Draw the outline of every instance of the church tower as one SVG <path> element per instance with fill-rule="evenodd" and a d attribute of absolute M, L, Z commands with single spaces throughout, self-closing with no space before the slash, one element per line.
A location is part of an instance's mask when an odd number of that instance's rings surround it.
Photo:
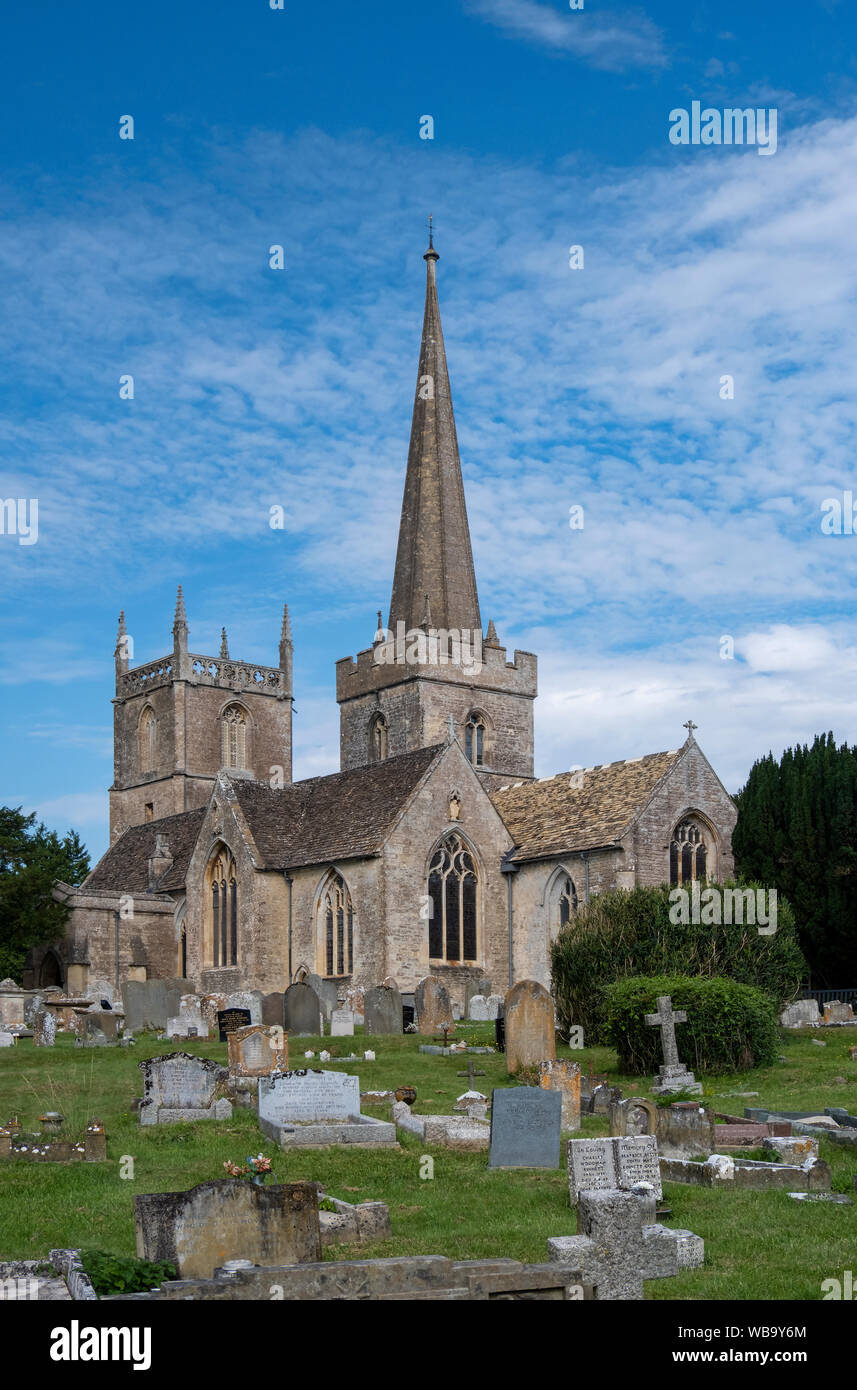
<path fill-rule="evenodd" d="M 508 662 L 492 621 L 483 635 L 436 284 L 437 253 L 431 238 L 426 260 L 426 295 L 422 336 L 388 628 L 379 625 L 371 648 L 337 662 L 337 700 L 340 706 L 341 769 L 345 770 L 444 741 L 452 731 L 485 783 L 533 778 L 533 701 L 537 692 L 537 657 L 517 650 Z"/>
<path fill-rule="evenodd" d="M 188 649 L 188 627 L 182 590 L 179 584 L 174 622 L 172 654 L 145 665 L 130 669 L 125 617 L 121 612 L 115 653 L 116 693 L 114 700 L 114 782 L 109 792 L 111 841 L 129 826 L 194 809 L 208 801 L 218 770 L 227 769 L 231 776 L 254 778 L 282 786 L 292 781 L 292 643 L 288 609 L 284 606 L 277 667 L 263 667 L 231 658 L 224 628 L 218 657 L 191 654 Z"/>

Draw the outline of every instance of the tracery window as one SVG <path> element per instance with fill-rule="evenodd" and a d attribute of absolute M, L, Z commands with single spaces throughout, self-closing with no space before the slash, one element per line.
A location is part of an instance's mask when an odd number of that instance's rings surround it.
<path fill-rule="evenodd" d="M 674 887 L 705 880 L 707 873 L 707 851 L 701 826 L 695 819 L 684 819 L 676 828 L 670 846 L 670 884 Z"/>
<path fill-rule="evenodd" d="M 221 717 L 221 766 L 225 768 L 245 769 L 247 765 L 246 758 L 246 712 L 242 706 L 234 704 L 226 707 Z"/>
<path fill-rule="evenodd" d="M 558 913 L 560 930 L 567 926 L 577 911 L 577 895 L 574 882 L 567 876 L 561 881 L 561 885 L 558 902 Z"/>
<path fill-rule="evenodd" d="M 429 869 L 428 888 L 430 903 L 429 934 L 429 955 L 432 960 L 453 961 L 477 961 L 477 947 L 478 872 L 472 856 L 461 836 L 454 832 L 446 837 L 438 847 Z"/>
<path fill-rule="evenodd" d="M 212 958 L 214 967 L 238 964 L 238 895 L 237 874 L 234 858 L 225 846 L 221 846 L 212 860 L 209 869 L 209 889 L 211 897 L 211 924 Z"/>
<path fill-rule="evenodd" d="M 468 760 L 475 766 L 479 767 L 484 765 L 485 746 L 485 723 L 483 718 L 480 714 L 473 712 L 468 718 L 465 730 L 465 753 Z"/>
<path fill-rule="evenodd" d="M 381 761 L 386 759 L 388 755 L 387 723 L 384 714 L 378 713 L 373 718 L 370 724 L 370 747 L 369 752 L 371 761 Z"/>
<path fill-rule="evenodd" d="M 339 874 L 334 874 L 322 895 L 320 912 L 321 916 L 323 966 L 324 975 L 330 977 L 352 974 L 353 962 L 354 911 L 348 887 Z"/>

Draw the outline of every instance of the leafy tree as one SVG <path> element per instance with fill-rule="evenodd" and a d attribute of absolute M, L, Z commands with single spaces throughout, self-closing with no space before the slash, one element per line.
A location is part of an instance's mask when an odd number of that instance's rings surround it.
<path fill-rule="evenodd" d="M 52 899 L 52 887 L 57 879 L 72 885 L 81 883 L 89 871 L 89 857 L 76 831 L 69 831 L 63 838 L 36 821 L 35 814 L 25 815 L 22 808 L 0 807 L 0 978 L 10 977 L 20 979 L 27 953 L 33 948 L 55 942 L 62 936 L 68 913 L 67 906 Z"/>
<path fill-rule="evenodd" d="M 746 784 L 737 797 L 739 812 L 732 843 L 740 876 L 753 878 L 787 896 L 794 908 L 801 946 L 810 966 L 812 984 L 818 987 L 852 986 L 857 980 L 857 747 L 836 746 L 832 733 L 816 736 L 811 747 L 803 745 L 787 749 L 778 763 L 771 753 L 754 764 Z"/>

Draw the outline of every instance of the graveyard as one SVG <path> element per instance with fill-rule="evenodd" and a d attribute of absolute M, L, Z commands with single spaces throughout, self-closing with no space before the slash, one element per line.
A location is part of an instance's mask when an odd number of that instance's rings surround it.
<path fill-rule="evenodd" d="M 128 1256 L 135 1254 L 134 1197 L 177 1192 L 225 1179 L 224 1163 L 244 1164 L 247 1155 L 266 1154 L 272 1162 L 268 1184 L 319 1183 L 332 1204 L 386 1203 L 390 1234 L 354 1245 L 345 1240 L 324 1247 L 325 1262 L 439 1255 L 458 1261 L 510 1259 L 544 1265 L 549 1242 L 577 1237 L 579 1216 L 569 1201 L 566 1140 L 606 1139 L 612 1128 L 608 1113 L 581 1113 L 579 1129 L 563 1133 L 555 1167 L 493 1167 L 486 1149 L 452 1148 L 398 1126 L 393 1143 L 332 1142 L 325 1147 L 282 1147 L 263 1131 L 254 1107 L 205 1097 L 206 1117 L 147 1122 L 131 1102 L 143 1097 L 146 1063 L 175 1055 L 208 1061 L 212 1089 L 229 1068 L 229 1048 L 218 1036 L 170 1038 L 139 1031 L 132 1046 L 76 1047 L 74 1035 L 60 1030 L 51 1046 L 38 1046 L 27 1036 L 0 1051 L 0 1120 L 16 1117 L 23 1133 L 37 1132 L 49 1111 L 63 1115 L 62 1136 L 84 1135 L 96 1116 L 106 1136 L 106 1160 L 69 1163 L 0 1158 L 0 1261 L 40 1259 L 52 1249 L 88 1248 Z M 704 1263 L 666 1278 L 646 1278 L 642 1295 L 649 1300 L 815 1300 L 826 1273 L 853 1264 L 857 1209 L 853 1202 L 796 1201 L 785 1191 L 663 1180 L 664 1226 L 693 1233 L 704 1242 Z M 360 1114 L 390 1130 L 391 1098 L 368 1095 L 411 1086 L 413 1119 L 453 1115 L 459 1097 L 475 1088 L 489 1099 L 496 1088 L 515 1108 L 539 1083 L 532 1067 L 510 1076 L 506 1056 L 495 1049 L 494 1023 L 456 1021 L 454 1038 L 479 1052 L 419 1051 L 433 1040 L 419 1034 L 372 1034 L 359 1027 L 349 1036 L 288 1036 L 289 1065 L 359 1078 Z M 715 1112 L 743 1118 L 745 1110 L 822 1116 L 827 1107 L 857 1112 L 857 1026 L 826 1029 L 821 1049 L 817 1029 L 782 1029 L 780 1061 L 746 1073 L 694 1078 L 703 1090 L 697 1102 Z M 569 1049 L 557 1041 L 557 1062 L 571 1061 L 628 1097 L 657 1098 L 653 1079 L 623 1075 L 608 1048 Z M 829 1194 L 853 1198 L 857 1148 L 822 1135 L 817 1142 L 820 1171 L 829 1165 Z M 750 1164 L 764 1157 L 759 1146 L 745 1149 Z"/>

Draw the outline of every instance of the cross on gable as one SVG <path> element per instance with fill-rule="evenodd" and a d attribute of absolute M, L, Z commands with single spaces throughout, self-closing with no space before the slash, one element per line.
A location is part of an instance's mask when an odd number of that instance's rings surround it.
<path fill-rule="evenodd" d="M 684 727 L 688 730 L 688 734 L 692 737 L 693 731 L 699 727 L 690 719 L 684 723 L 682 727 Z"/>
<path fill-rule="evenodd" d="M 678 1066 L 679 1062 L 675 1033 L 675 1024 L 688 1021 L 686 1011 L 680 1010 L 674 1012 L 670 996 L 659 996 L 657 1000 L 658 1010 L 655 1014 L 645 1014 L 645 1025 L 652 1027 L 660 1027 L 664 1061 L 667 1066 Z"/>

